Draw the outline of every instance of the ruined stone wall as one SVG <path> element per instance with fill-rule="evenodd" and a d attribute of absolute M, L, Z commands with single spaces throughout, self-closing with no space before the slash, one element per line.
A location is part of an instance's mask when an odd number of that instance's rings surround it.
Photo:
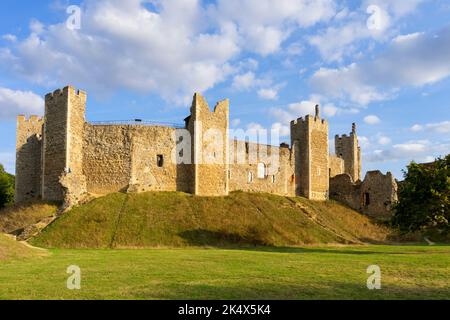
<path fill-rule="evenodd" d="M 43 119 L 36 116 L 31 116 L 28 120 L 21 114 L 17 119 L 16 155 L 15 197 L 15 201 L 16 203 L 33 199 L 41 197 L 41 168 L 42 146 Z"/>
<path fill-rule="evenodd" d="M 192 165 L 186 164 L 177 164 L 175 156 L 176 146 L 177 129 L 168 127 L 150 126 L 135 126 L 131 128 L 132 138 L 132 151 L 131 174 L 130 187 L 132 191 L 142 192 L 143 191 L 174 191 L 191 192 L 192 180 Z M 158 163 L 162 158 L 162 164 Z"/>
<path fill-rule="evenodd" d="M 320 119 L 320 115 L 318 107 L 316 107 L 316 116 L 313 117 L 309 115 L 304 119 L 301 118 L 295 121 L 291 122 L 291 140 L 294 149 L 296 161 L 295 168 L 295 172 L 297 187 L 297 195 L 301 195 L 313 200 L 324 200 L 328 199 L 329 183 L 329 162 L 328 133 L 328 124 L 326 120 Z"/>
<path fill-rule="evenodd" d="M 345 172 L 344 161 L 343 159 L 333 155 L 329 155 L 329 172 L 330 178 L 331 178 L 344 173 Z"/>
<path fill-rule="evenodd" d="M 397 184 L 394 178 L 390 172 L 385 175 L 378 171 L 372 171 L 367 173 L 364 181 L 360 181 L 354 182 L 349 174 L 345 174 L 339 175 L 330 179 L 330 197 L 347 205 L 352 208 L 370 216 L 386 219 L 392 215 L 392 208 L 397 200 Z"/>
<path fill-rule="evenodd" d="M 330 198 L 334 200 L 338 201 L 356 210 L 361 211 L 361 196 L 360 183 L 355 183 L 352 178 L 348 173 L 344 173 L 331 178 L 330 179 Z"/>
<path fill-rule="evenodd" d="M 284 147 L 268 146 L 250 142 L 230 140 L 230 150 L 232 157 L 229 172 L 229 191 L 262 192 L 290 196 L 295 196 L 294 165 L 294 161 L 289 148 Z M 264 178 L 258 178 L 258 164 L 263 162 L 265 169 L 265 173 Z M 244 151 L 244 155 L 243 159 L 237 158 L 242 149 Z M 271 157 L 278 152 L 278 157 Z"/>
<path fill-rule="evenodd" d="M 177 164 L 174 160 L 175 142 L 175 133 L 177 129 L 168 127 L 135 125 L 96 125 L 86 124 L 84 140 L 83 162 L 84 166 L 83 171 L 87 179 L 87 191 L 96 194 L 104 194 L 126 190 L 132 192 L 155 191 L 176 191 L 191 192 L 192 178 L 192 165 L 186 164 Z M 158 161 L 158 157 L 162 158 L 162 163 Z"/>
<path fill-rule="evenodd" d="M 86 124 L 84 132 L 83 163 L 83 172 L 87 179 L 87 188 L 88 192 L 96 194 L 105 194 L 124 190 L 128 187 L 131 175 L 131 152 L 132 138 L 130 132 L 130 126 L 126 126 L 94 125 Z"/>
<path fill-rule="evenodd" d="M 393 175 L 389 172 L 385 175 L 378 171 L 369 171 L 366 175 L 364 180 L 361 185 L 362 211 L 364 213 L 371 216 L 383 218 L 389 218 L 392 214 L 392 207 L 397 201 L 397 184 Z"/>
<path fill-rule="evenodd" d="M 189 122 L 188 127 L 192 135 L 194 172 L 194 194 L 204 196 L 215 196 L 228 195 L 228 173 L 229 175 L 228 149 L 229 108 L 229 104 L 228 100 L 221 101 L 215 106 L 214 111 L 210 110 L 207 101 L 200 95 L 195 93 L 191 109 L 191 116 Z"/>

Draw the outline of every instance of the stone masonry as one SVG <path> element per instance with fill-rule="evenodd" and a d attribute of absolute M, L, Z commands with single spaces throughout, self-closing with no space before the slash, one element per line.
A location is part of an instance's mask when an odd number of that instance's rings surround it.
<path fill-rule="evenodd" d="M 330 193 L 330 179 L 345 174 L 351 178 L 344 189 L 353 189 L 354 181 L 360 181 L 361 169 L 361 158 L 355 124 L 350 135 L 336 136 L 336 154 L 330 154 L 328 144 L 328 122 L 321 118 L 318 105 L 315 114 L 291 121 L 291 145 L 283 144 L 276 146 L 241 140 L 229 136 L 229 100 L 222 100 L 211 110 L 206 101 L 200 94 L 195 94 L 184 128 L 158 125 L 148 125 L 137 122 L 128 124 L 96 124 L 87 122 L 85 116 L 87 95 L 82 91 L 68 86 L 45 96 L 45 115 L 43 119 L 33 116 L 29 119 L 19 115 L 17 126 L 16 203 L 35 198 L 64 202 L 71 207 L 89 194 L 100 195 L 122 191 L 132 192 L 155 191 L 180 191 L 202 196 L 225 196 L 231 191 L 264 192 L 288 196 L 302 196 L 316 200 L 327 200 Z M 377 201 L 377 196 L 373 196 L 371 201 Z M 366 193 L 373 192 L 369 186 Z"/>

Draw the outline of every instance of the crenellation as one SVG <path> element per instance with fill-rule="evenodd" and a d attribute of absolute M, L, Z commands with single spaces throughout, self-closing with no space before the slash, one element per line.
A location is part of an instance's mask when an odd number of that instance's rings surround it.
<path fill-rule="evenodd" d="M 23 115 L 17 116 L 17 133 L 16 202 L 38 197 L 46 200 L 63 201 L 67 207 L 76 204 L 87 194 L 104 194 L 121 191 L 133 192 L 152 191 L 180 191 L 202 196 L 225 196 L 230 191 L 264 192 L 288 196 L 302 196 L 316 200 L 326 200 L 329 196 L 331 177 L 334 182 L 347 180 L 338 178 L 346 173 L 351 181 L 359 181 L 361 166 L 361 152 L 356 133 L 356 125 L 352 125 L 351 135 L 335 135 L 336 156 L 329 152 L 328 121 L 321 118 L 319 105 L 315 106 L 315 115 L 306 115 L 290 122 L 291 134 L 290 144 L 283 142 L 277 146 L 241 140 L 229 136 L 229 99 L 218 101 L 212 111 L 205 98 L 198 93 L 194 94 L 189 116 L 185 120 L 185 128 L 174 128 L 158 125 L 129 124 L 125 125 L 91 124 L 85 120 L 87 95 L 84 91 L 68 86 L 45 95 L 45 117 L 32 116 L 28 119 Z M 187 132 L 190 140 L 184 142 L 189 150 L 183 162 L 176 162 L 177 154 L 183 157 L 184 149 L 178 150 Z M 382 181 L 376 176 L 368 175 L 370 181 Z M 351 196 L 351 185 L 343 189 Z M 363 184 L 372 189 L 375 182 Z"/>

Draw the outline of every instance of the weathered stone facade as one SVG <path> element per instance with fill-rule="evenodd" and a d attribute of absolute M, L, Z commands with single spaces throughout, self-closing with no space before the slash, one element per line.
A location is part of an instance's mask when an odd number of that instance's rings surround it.
<path fill-rule="evenodd" d="M 397 184 L 392 174 L 389 172 L 385 175 L 378 171 L 371 171 L 366 174 L 364 181 L 353 181 L 352 177 L 346 173 L 336 176 L 330 179 L 330 196 L 331 198 L 346 204 L 350 207 L 371 216 L 381 218 L 389 218 L 392 214 L 392 206 L 397 200 Z"/>
<path fill-rule="evenodd" d="M 186 118 L 184 127 L 175 127 L 135 123 L 129 124 L 95 124 L 85 121 L 86 93 L 69 86 L 45 96 L 45 118 L 32 117 L 27 121 L 24 116 L 18 116 L 17 133 L 16 201 L 20 202 L 32 198 L 65 202 L 66 206 L 72 206 L 89 194 L 99 195 L 122 191 L 132 192 L 153 191 L 180 191 L 202 196 L 225 196 L 231 191 L 265 192 L 289 196 L 301 195 L 313 200 L 325 200 L 329 198 L 330 178 L 345 173 L 358 180 L 361 172 L 360 151 L 354 125 L 350 136 L 336 137 L 336 155 L 329 155 L 328 138 L 328 122 L 320 117 L 320 109 L 316 106 L 316 113 L 291 122 L 291 145 L 272 146 L 253 142 L 237 140 L 229 135 L 229 100 L 220 101 L 211 111 L 206 100 L 200 95 L 195 93 L 190 111 L 190 116 Z"/>
<path fill-rule="evenodd" d="M 16 173 L 15 202 L 21 202 L 42 196 L 41 186 L 42 164 L 42 130 L 44 119 L 34 116 L 27 119 L 23 116 L 18 116 L 17 121 L 16 155 Z"/>
<path fill-rule="evenodd" d="M 344 172 L 350 175 L 355 182 L 361 179 L 361 151 L 358 140 L 356 132 L 356 124 L 352 124 L 352 131 L 349 136 L 345 134 L 341 136 L 337 135 L 335 137 L 335 144 L 336 156 L 344 160 Z"/>

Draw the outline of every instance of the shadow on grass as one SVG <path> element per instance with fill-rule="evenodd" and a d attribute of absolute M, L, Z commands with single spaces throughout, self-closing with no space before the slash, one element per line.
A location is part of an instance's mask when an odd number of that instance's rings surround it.
<path fill-rule="evenodd" d="M 213 284 L 171 283 L 154 287 L 151 289 L 143 287 L 134 289 L 130 294 L 141 299 L 168 299 L 172 300 L 187 299 L 195 300 L 200 299 L 241 300 L 389 300 L 393 299 L 402 300 L 425 300 L 432 299 L 441 300 L 450 299 L 450 288 L 428 288 L 418 285 L 414 287 L 405 287 L 389 284 L 383 285 L 381 290 L 367 290 L 365 278 L 360 283 L 353 281 L 348 282 L 336 280 L 321 281 L 319 285 L 312 283 L 290 283 L 262 282 L 257 279 L 247 279 L 246 283 L 239 283 L 234 286 L 229 284 L 219 285 Z"/>
<path fill-rule="evenodd" d="M 236 233 L 231 233 L 220 231 L 214 231 L 202 229 L 196 229 L 194 230 L 190 230 L 179 233 L 179 236 L 189 243 L 189 245 L 196 246 L 215 246 L 223 248 L 239 246 L 240 245 L 244 246 L 248 245 L 259 246 L 265 246 L 268 244 L 258 236 L 260 235 L 250 231 L 248 235 L 244 236 Z"/>
<path fill-rule="evenodd" d="M 214 231 L 202 229 L 195 229 L 182 232 L 177 234 L 187 242 L 189 246 L 202 247 L 211 247 L 223 249 L 266 252 L 281 253 L 296 253 L 300 254 L 323 253 L 335 254 L 358 255 L 368 255 L 373 254 L 390 255 L 413 254 L 418 252 L 416 250 L 412 251 L 400 252 L 397 250 L 393 251 L 379 250 L 373 250 L 369 247 L 357 247 L 349 248 L 333 246 L 328 248 L 326 247 L 288 247 L 286 246 L 278 247 L 265 240 L 263 235 L 250 229 L 245 236 L 235 233 L 231 233 L 220 231 Z"/>

